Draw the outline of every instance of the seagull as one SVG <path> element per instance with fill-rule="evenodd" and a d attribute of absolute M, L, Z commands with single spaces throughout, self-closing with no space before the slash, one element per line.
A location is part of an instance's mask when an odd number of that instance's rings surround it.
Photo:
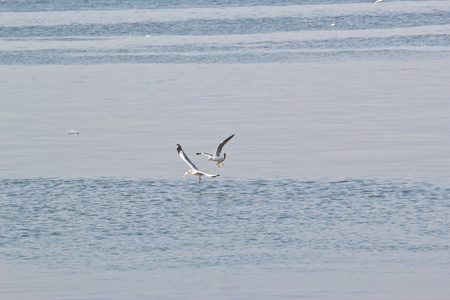
<path fill-rule="evenodd" d="M 234 134 L 232 135 L 223 141 L 218 145 L 214 154 L 214 155 L 208 153 L 200 152 L 195 154 L 199 155 L 203 155 L 208 156 L 210 162 L 212 160 L 216 162 L 217 162 L 217 166 L 220 167 L 220 163 L 222 163 L 223 166 L 223 161 L 224 161 L 226 157 L 226 153 L 225 152 L 223 156 L 220 156 L 220 154 L 224 145 L 232 138 L 234 137 Z"/>
<path fill-rule="evenodd" d="M 375 4 L 379 3 L 385 0 L 377 0 L 373 3 Z"/>
<path fill-rule="evenodd" d="M 199 180 L 199 184 L 201 180 L 201 176 L 205 175 L 209 177 L 214 177 L 221 176 L 218 174 L 214 174 L 216 175 L 206 173 L 199 170 L 189 159 L 184 152 L 179 144 L 177 144 L 177 151 L 181 158 L 189 165 L 191 169 L 187 171 L 184 175 L 184 179 L 188 173 L 198 176 Z"/>

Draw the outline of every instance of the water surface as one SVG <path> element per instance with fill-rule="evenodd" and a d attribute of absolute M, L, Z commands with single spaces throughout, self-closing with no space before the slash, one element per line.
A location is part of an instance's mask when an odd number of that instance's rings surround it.
<path fill-rule="evenodd" d="M 375 5 L 370 1 L 220 1 L 101 1 L 46 1 L 0 2 L 0 299 L 448 299 L 449 265 L 450 108 L 448 99 L 450 11 L 449 1 L 388 1 Z M 221 168 L 194 153 L 214 151 L 216 144 L 232 134 L 236 135 L 226 146 L 227 159 Z M 216 178 L 181 177 L 189 168 L 175 152 L 178 142 L 200 170 L 221 175 Z M 70 128 L 81 134 L 66 135 Z"/>
<path fill-rule="evenodd" d="M 2 245 L 0 255 L 5 266 L 14 265 L 11 276 L 3 279 L 2 292 L 10 298 L 81 299 L 177 299 L 244 298 L 248 299 L 273 298 L 334 298 L 402 299 L 419 298 L 442 299 L 446 297 L 449 263 L 449 187 L 402 180 L 352 180 L 340 181 L 256 180 L 191 183 L 184 181 L 87 179 L 71 180 L 37 179 L 1 180 L 0 195 L 3 204 L 0 218 Z"/>

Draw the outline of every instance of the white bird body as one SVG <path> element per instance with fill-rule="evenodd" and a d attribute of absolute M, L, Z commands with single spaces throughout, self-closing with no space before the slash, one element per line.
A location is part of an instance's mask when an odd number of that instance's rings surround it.
<path fill-rule="evenodd" d="M 383 0 L 377 0 L 373 3 L 375 4 L 385 1 Z"/>
<path fill-rule="evenodd" d="M 224 161 L 226 157 L 226 153 L 225 152 L 223 156 L 218 155 L 220 156 L 213 155 L 208 153 L 200 152 L 202 153 L 197 153 L 197 155 L 203 155 L 207 156 L 209 161 L 212 161 L 219 162 L 219 163 Z"/>
<path fill-rule="evenodd" d="M 200 155 L 204 155 L 208 157 L 209 161 L 213 161 L 217 162 L 217 166 L 220 167 L 220 163 L 222 163 L 223 166 L 223 162 L 226 158 L 226 153 L 224 153 L 222 157 L 221 153 L 222 149 L 225 144 L 232 138 L 234 137 L 234 134 L 232 135 L 223 141 L 218 145 L 214 154 L 204 153 L 206 152 L 199 152 L 195 154 Z"/>
<path fill-rule="evenodd" d="M 184 152 L 179 144 L 177 144 L 177 151 L 181 158 L 189 165 L 190 169 L 184 174 L 184 178 L 186 178 L 186 175 L 190 173 L 191 174 L 195 176 L 198 176 L 199 180 L 199 184 L 201 180 L 201 176 L 206 175 L 204 176 L 212 177 L 216 177 L 221 175 L 219 174 L 209 174 L 205 172 L 199 170 L 189 159 Z"/>

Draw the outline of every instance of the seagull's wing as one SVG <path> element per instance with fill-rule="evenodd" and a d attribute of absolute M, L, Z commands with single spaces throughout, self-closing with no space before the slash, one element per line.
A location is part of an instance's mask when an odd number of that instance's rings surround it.
<path fill-rule="evenodd" d="M 190 167 L 190 168 L 198 171 L 198 169 L 189 159 L 184 152 L 179 144 L 177 144 L 177 151 L 180 156 Z"/>
<path fill-rule="evenodd" d="M 219 174 L 209 174 L 202 171 L 200 171 L 198 170 L 197 172 L 202 174 L 203 175 L 210 177 L 217 177 L 221 175 Z"/>
<path fill-rule="evenodd" d="M 220 143 L 217 147 L 215 154 L 215 156 L 220 156 L 220 154 L 224 145 L 232 138 L 234 137 L 234 134 L 232 135 Z"/>
<path fill-rule="evenodd" d="M 211 154 L 202 152 L 199 152 L 195 154 L 198 155 L 202 155 L 209 156 L 213 156 Z"/>

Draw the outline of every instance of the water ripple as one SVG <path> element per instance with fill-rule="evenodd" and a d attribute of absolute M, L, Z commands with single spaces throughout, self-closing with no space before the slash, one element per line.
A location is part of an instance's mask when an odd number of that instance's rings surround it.
<path fill-rule="evenodd" d="M 3 204 L 0 216 L 2 243 L 1 255 L 11 260 L 30 260 L 57 268 L 76 267 L 103 269 L 156 268 L 179 267 L 190 265 L 200 267 L 210 265 L 260 264 L 265 261 L 276 264 L 307 262 L 315 257 L 333 256 L 340 260 L 354 253 L 389 253 L 396 251 L 406 258 L 413 252 L 425 253 L 448 250 L 448 189 L 423 183 L 398 181 L 354 180 L 335 182 L 319 181 L 315 182 L 254 180 L 193 185 L 178 181 L 120 180 L 100 179 L 92 180 L 24 179 L 0 181 L 0 195 Z M 380 255 L 379 260 L 386 262 Z"/>

